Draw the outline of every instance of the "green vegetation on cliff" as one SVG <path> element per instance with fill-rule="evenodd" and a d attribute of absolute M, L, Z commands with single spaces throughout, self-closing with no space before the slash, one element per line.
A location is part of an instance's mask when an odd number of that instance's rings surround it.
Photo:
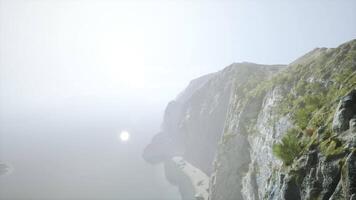
<path fill-rule="evenodd" d="M 297 136 L 298 132 L 294 129 L 290 129 L 281 140 L 280 142 L 275 144 L 273 147 L 273 152 L 275 156 L 282 160 L 285 165 L 291 165 L 296 157 L 299 157 L 302 151 L 303 147 L 303 146 L 299 141 L 298 137 Z"/>
<path fill-rule="evenodd" d="M 287 180 L 294 180 L 293 184 L 286 182 L 286 188 L 293 187 L 293 189 L 284 192 L 300 199 L 349 199 L 355 191 L 347 189 L 354 180 L 354 174 L 349 174 L 341 170 L 350 167 L 355 168 L 351 162 L 355 155 L 353 152 L 356 142 L 354 138 L 355 130 L 350 119 L 355 116 L 356 62 L 356 39 L 333 49 L 316 49 L 293 63 L 284 71 L 272 79 L 269 84 L 269 89 L 280 87 L 284 94 L 278 105 L 278 112 L 280 116 L 287 116 L 292 122 L 294 127 L 293 131 L 287 131 L 282 137 L 280 142 L 273 145 L 273 154 L 284 163 Z M 335 129 L 335 123 L 341 123 L 346 124 L 346 129 Z M 343 115 L 337 119 L 337 114 Z M 322 178 L 317 172 L 322 173 Z"/>
<path fill-rule="evenodd" d="M 213 192 L 213 199 L 218 196 L 222 196 L 226 199 L 242 195 L 258 197 L 262 199 L 350 199 L 350 195 L 356 195 L 356 191 L 350 191 L 355 187 L 356 174 L 351 170 L 356 169 L 356 141 L 355 136 L 356 124 L 356 54 L 356 39 L 331 49 L 323 48 L 315 49 L 277 72 L 269 73 L 256 73 L 255 69 L 247 66 L 237 73 L 244 76 L 237 78 L 230 101 L 223 134 L 221 138 L 215 165 Z M 225 188 L 234 188 L 231 194 Z"/>
<path fill-rule="evenodd" d="M 335 139 L 330 141 L 330 137 L 336 134 L 331 130 L 332 121 L 336 107 L 340 98 L 356 87 L 356 39 L 335 49 L 317 49 L 298 60 L 285 71 L 272 80 L 274 88 L 279 85 L 285 89 L 286 98 L 283 98 L 280 104 L 280 115 L 288 115 L 296 127 L 303 131 L 310 129 L 317 130 L 318 140 L 310 144 L 320 144 L 320 149 L 327 156 L 340 153 L 341 149 L 341 144 L 335 142 Z M 282 141 L 290 138 L 289 134 L 286 134 Z M 297 140 L 301 138 L 293 138 Z"/>
<path fill-rule="evenodd" d="M 340 151 L 339 146 L 332 143 L 326 143 L 332 146 L 325 149 L 321 144 L 336 134 L 332 130 L 331 126 L 334 113 L 340 98 L 356 87 L 356 40 L 354 40 L 332 49 L 322 48 L 318 48 L 310 52 L 289 65 L 288 67 L 276 74 L 271 79 L 263 80 L 255 75 L 250 76 L 251 80 L 242 85 L 235 86 L 238 90 L 237 94 L 241 100 L 232 110 L 237 110 L 237 107 L 246 107 L 253 102 L 264 97 L 266 93 L 277 88 L 282 91 L 282 97 L 278 103 L 278 114 L 272 118 L 279 118 L 286 115 L 293 124 L 294 129 L 284 134 L 284 138 L 272 148 L 276 157 L 282 160 L 287 166 L 292 164 L 293 160 L 297 158 L 312 145 L 318 145 L 326 155 L 336 154 Z M 257 116 L 252 114 L 250 117 L 244 118 L 243 124 L 249 134 L 253 134 Z M 224 144 L 233 136 L 226 133 L 223 138 Z M 271 119 L 271 123 L 275 123 L 275 119 Z M 294 136 L 291 132 L 295 132 Z M 308 134 L 300 134 L 308 132 Z"/>

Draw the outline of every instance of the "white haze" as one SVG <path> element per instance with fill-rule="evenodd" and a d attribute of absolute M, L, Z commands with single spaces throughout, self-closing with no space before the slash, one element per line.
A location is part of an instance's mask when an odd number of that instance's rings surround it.
<path fill-rule="evenodd" d="M 316 47 L 333 47 L 356 37 L 356 2 L 352 0 L 330 1 L 321 0 L 285 1 L 223 1 L 148 0 L 144 1 L 82 0 L 0 0 L 0 161 L 11 163 L 14 169 L 10 175 L 0 177 L 0 199 L 125 199 L 179 199 L 178 190 L 166 182 L 161 168 L 148 165 L 141 158 L 142 150 L 159 128 L 165 105 L 172 99 L 195 77 L 218 70 L 234 62 L 246 61 L 270 64 L 285 64 Z M 118 141 L 117 136 L 123 129 L 131 133 L 130 140 L 124 143 Z"/>

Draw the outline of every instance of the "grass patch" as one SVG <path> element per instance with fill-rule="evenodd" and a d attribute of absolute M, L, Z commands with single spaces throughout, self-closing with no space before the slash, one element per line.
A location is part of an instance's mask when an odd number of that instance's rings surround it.
<path fill-rule="evenodd" d="M 287 132 L 283 137 L 280 142 L 273 145 L 273 154 L 278 158 L 283 161 L 284 165 L 288 166 L 292 164 L 295 158 L 299 157 L 301 154 L 304 147 L 303 142 L 300 141 L 298 137 L 298 131 L 295 129 L 291 129 L 287 131 Z"/>

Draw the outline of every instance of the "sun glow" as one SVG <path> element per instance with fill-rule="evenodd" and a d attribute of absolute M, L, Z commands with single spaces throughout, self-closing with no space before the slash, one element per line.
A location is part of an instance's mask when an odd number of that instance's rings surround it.
<path fill-rule="evenodd" d="M 127 131 L 121 131 L 120 136 L 119 134 L 119 139 L 123 142 L 125 142 L 129 140 L 130 138 L 130 133 Z"/>

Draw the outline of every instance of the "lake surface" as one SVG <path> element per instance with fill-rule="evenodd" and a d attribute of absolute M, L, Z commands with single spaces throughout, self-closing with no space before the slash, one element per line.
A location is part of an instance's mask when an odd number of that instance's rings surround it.
<path fill-rule="evenodd" d="M 169 184 L 165 178 L 162 166 L 153 166 L 145 162 L 141 156 L 143 148 L 148 144 L 154 133 L 158 132 L 161 116 L 154 114 L 148 113 L 139 117 L 134 113 L 112 109 L 97 107 L 96 108 L 71 106 L 66 107 L 39 109 L 23 109 L 1 112 L 0 123 L 0 161 L 8 163 L 13 168 L 9 174 L 0 176 L 0 199 L 32 199 L 36 200 L 43 199 L 49 200 L 56 199 L 70 200 L 87 199 L 146 200 L 179 200 L 180 198 L 177 188 Z M 131 135 L 130 140 L 124 143 L 117 138 L 121 130 L 128 130 Z"/>

